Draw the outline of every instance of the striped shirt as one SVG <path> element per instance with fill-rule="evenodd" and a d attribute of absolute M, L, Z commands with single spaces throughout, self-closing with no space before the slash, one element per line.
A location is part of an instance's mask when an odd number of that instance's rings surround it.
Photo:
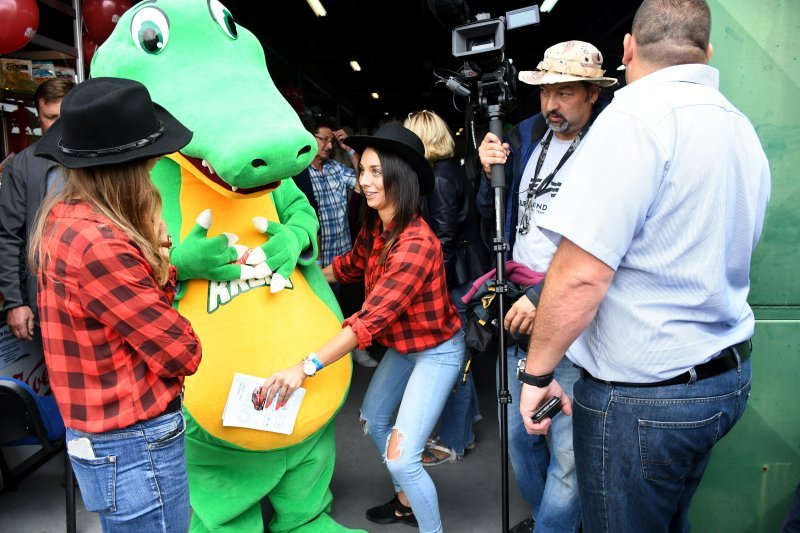
<path fill-rule="evenodd" d="M 135 244 L 110 221 L 93 210 L 87 202 L 67 201 L 56 204 L 48 217 L 42 242 L 38 297 L 46 363 L 49 371 L 50 383 L 66 426 L 78 430 L 95 433 L 118 429 L 158 416 L 181 391 L 184 377 L 195 372 L 201 360 L 201 346 L 188 321 L 172 308 L 175 284 L 175 269 L 170 267 L 170 281 L 164 289 L 158 287 L 150 267 Z"/>
<path fill-rule="evenodd" d="M 373 339 L 404 354 L 416 353 L 437 346 L 455 335 L 460 329 L 460 318 L 451 301 L 447 287 L 441 245 L 433 232 L 420 216 L 415 216 L 404 230 L 399 234 L 391 248 L 383 265 L 379 265 L 379 259 L 388 234 L 379 218 L 373 228 L 362 227 L 352 251 L 334 259 L 333 268 L 336 279 L 345 283 L 364 282 L 366 297 L 361 310 L 345 320 L 343 325 L 351 327 L 358 337 L 358 348 L 362 349 L 370 345 Z M 367 249 L 368 231 L 372 233 L 372 247 Z"/>
<path fill-rule="evenodd" d="M 350 190 L 354 189 L 356 182 L 355 170 L 335 160 L 326 160 L 321 171 L 312 166 L 308 167 L 310 177 L 314 194 L 319 207 L 317 214 L 320 222 L 321 240 L 321 249 L 320 258 L 322 267 L 332 263 L 334 257 L 346 253 L 351 249 L 352 245 L 348 222 L 348 201 Z"/>
<path fill-rule="evenodd" d="M 752 124 L 718 91 L 718 71 L 709 66 L 696 64 L 665 68 L 644 77 L 616 92 L 613 102 L 600 114 L 565 173 L 558 201 L 537 223 L 544 229 L 565 237 L 617 271 L 592 323 L 570 350 L 569 357 L 594 376 L 607 381 L 652 382 L 671 378 L 713 358 L 720 350 L 752 337 L 755 317 L 747 302 L 751 256 L 760 235 L 770 191 L 769 165 Z"/>

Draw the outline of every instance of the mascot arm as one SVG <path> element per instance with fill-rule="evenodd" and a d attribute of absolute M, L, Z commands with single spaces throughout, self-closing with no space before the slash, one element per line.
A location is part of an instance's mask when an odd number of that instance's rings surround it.
<path fill-rule="evenodd" d="M 266 243 L 260 247 L 266 258 L 267 265 L 271 271 L 287 279 L 298 263 L 305 266 L 314 263 L 318 253 L 316 236 L 319 229 L 319 222 L 313 209 L 305 196 L 292 180 L 284 180 L 278 188 L 271 193 L 278 216 L 282 222 L 268 220 L 262 217 L 256 217 L 253 221 L 256 228 L 262 233 L 268 234 L 270 237 Z"/>

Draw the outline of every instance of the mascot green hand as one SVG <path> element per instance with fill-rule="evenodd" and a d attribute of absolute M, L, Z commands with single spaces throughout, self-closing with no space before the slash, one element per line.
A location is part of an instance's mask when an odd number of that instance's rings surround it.
<path fill-rule="evenodd" d="M 199 279 L 204 279 L 225 281 L 242 278 L 241 265 L 234 264 L 239 254 L 233 245 L 236 239 L 232 234 L 221 234 L 211 238 L 207 238 L 207 233 L 211 223 L 211 209 L 202 212 L 197 218 L 194 226 L 180 244 L 173 247 L 170 254 L 171 263 L 176 266 L 178 280 Z"/>
<path fill-rule="evenodd" d="M 290 226 L 285 226 L 277 222 L 270 222 L 263 217 L 257 217 L 253 219 L 256 229 L 263 234 L 267 234 L 273 238 L 251 253 L 248 260 L 254 262 L 263 257 L 270 271 L 274 272 L 271 277 L 271 292 L 277 292 L 285 288 L 289 275 L 294 268 L 300 250 L 307 246 L 310 241 L 308 235 Z"/>
<path fill-rule="evenodd" d="M 215 531 L 251 533 L 263 531 L 260 501 L 267 496 L 276 510 L 268 529 L 276 533 L 333 533 L 352 531 L 330 518 L 332 495 L 329 488 L 335 462 L 334 418 L 346 398 L 353 367 L 350 358 L 340 359 L 303 384 L 306 391 L 294 426 L 286 433 L 264 431 L 223 424 L 222 417 L 235 373 L 264 377 L 298 362 L 341 330 L 341 311 L 315 260 L 319 223 L 308 201 L 291 178 L 312 163 L 317 143 L 271 81 L 260 41 L 245 28 L 237 25 L 231 13 L 217 0 L 162 0 L 135 3 L 119 20 L 110 36 L 93 56 L 91 75 L 131 78 L 146 85 L 154 101 L 167 109 L 195 134 L 183 151 L 161 158 L 150 174 L 162 197 L 164 220 L 176 244 L 171 256 L 182 282 L 181 295 L 174 305 L 188 318 L 203 344 L 203 360 L 196 374 L 186 379 L 184 397 L 186 460 L 189 477 L 193 533 Z"/>
<path fill-rule="evenodd" d="M 179 280 L 196 279 L 204 279 L 222 281 L 241 279 L 247 280 L 251 279 L 266 278 L 272 275 L 271 265 L 267 262 L 265 253 L 272 249 L 279 250 L 284 260 L 278 264 L 284 269 L 282 274 L 284 281 L 276 282 L 273 274 L 272 292 L 276 292 L 286 286 L 285 281 L 295 266 L 301 250 L 299 239 L 295 238 L 286 248 L 291 250 L 287 252 L 280 250 L 281 243 L 271 241 L 261 247 L 252 250 L 244 246 L 235 244 L 240 240 L 236 234 L 224 232 L 208 239 L 207 234 L 212 222 L 212 209 L 206 209 L 196 218 L 196 223 L 179 245 L 173 247 L 170 257 L 172 263 L 176 266 Z M 267 221 L 262 217 L 256 217 L 253 222 L 258 227 L 267 225 Z M 298 228 L 292 228 L 292 232 L 302 236 L 307 234 Z M 267 244 L 273 245 L 268 249 Z"/>

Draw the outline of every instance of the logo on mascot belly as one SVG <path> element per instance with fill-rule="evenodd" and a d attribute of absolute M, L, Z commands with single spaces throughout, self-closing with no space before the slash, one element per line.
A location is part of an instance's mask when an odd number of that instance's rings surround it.
<path fill-rule="evenodd" d="M 264 288 L 270 285 L 271 280 L 271 276 L 266 278 L 257 278 L 248 280 L 216 281 L 209 280 L 208 291 L 208 313 L 210 314 L 217 310 L 221 306 L 228 304 L 236 297 L 253 289 Z M 286 289 L 292 290 L 294 287 L 290 279 L 287 279 Z"/>

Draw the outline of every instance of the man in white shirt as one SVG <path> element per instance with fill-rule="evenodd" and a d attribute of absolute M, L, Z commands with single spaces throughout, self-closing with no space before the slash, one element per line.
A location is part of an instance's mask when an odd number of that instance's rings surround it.
<path fill-rule="evenodd" d="M 705 0 L 644 0 L 623 43 L 628 86 L 620 90 L 593 126 L 568 171 L 557 205 L 539 225 L 545 233 L 561 240 L 542 293 L 525 370 L 540 386 L 523 386 L 520 412 L 529 433 L 544 434 L 551 422 L 532 423 L 529 416 L 544 399 L 560 395 L 565 415 L 573 412 L 575 453 L 585 531 L 689 531 L 687 512 L 716 442 L 741 418 L 750 390 L 750 343 L 755 321 L 747 300 L 751 257 L 760 234 L 770 190 L 769 166 L 753 126 L 718 90 L 718 71 L 706 65 L 711 57 L 710 12 Z M 582 368 L 580 379 L 574 384 L 574 405 L 552 374 L 570 344 L 569 358 Z"/>

